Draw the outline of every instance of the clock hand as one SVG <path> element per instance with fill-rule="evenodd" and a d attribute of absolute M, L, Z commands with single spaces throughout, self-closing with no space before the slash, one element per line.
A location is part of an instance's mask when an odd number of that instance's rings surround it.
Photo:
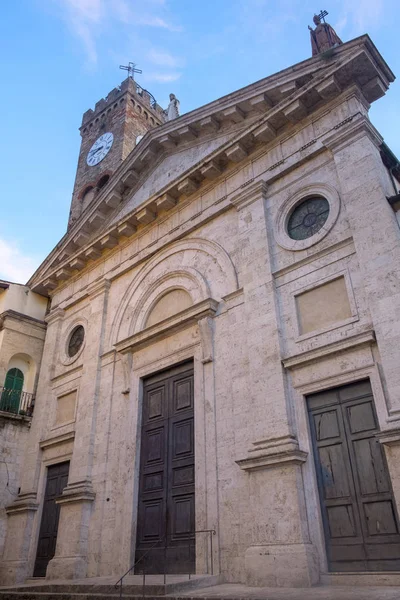
<path fill-rule="evenodd" d="M 102 149 L 103 149 L 103 146 L 100 146 L 100 147 L 94 150 L 90 151 L 89 155 L 92 156 Z"/>

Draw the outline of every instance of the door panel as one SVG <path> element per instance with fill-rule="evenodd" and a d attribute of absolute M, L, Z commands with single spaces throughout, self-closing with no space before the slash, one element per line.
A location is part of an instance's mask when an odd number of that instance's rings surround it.
<path fill-rule="evenodd" d="M 325 532 L 328 559 L 331 570 L 337 571 L 362 570 L 398 570 L 400 566 L 400 539 L 398 523 L 384 451 L 375 436 L 378 430 L 371 388 L 368 380 L 307 397 L 316 467 Z"/>
<path fill-rule="evenodd" d="M 47 472 L 47 477 L 42 517 L 40 528 L 38 545 L 33 577 L 45 577 L 47 566 L 49 562 L 53 557 L 55 553 L 57 537 L 60 508 L 55 501 L 61 494 L 68 481 L 69 467 L 69 462 L 66 462 L 48 467 Z"/>
<path fill-rule="evenodd" d="M 194 532 L 195 528 L 194 447 L 194 418 L 193 369 L 192 364 L 187 364 L 164 373 L 154 376 L 144 382 L 140 478 L 137 535 L 136 561 L 143 555 L 136 572 L 157 573 L 182 573 L 194 572 L 195 558 Z"/>

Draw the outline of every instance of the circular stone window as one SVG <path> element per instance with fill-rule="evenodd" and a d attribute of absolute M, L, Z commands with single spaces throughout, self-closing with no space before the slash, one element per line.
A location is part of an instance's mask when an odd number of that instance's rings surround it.
<path fill-rule="evenodd" d="M 82 347 L 84 341 L 85 333 L 83 325 L 79 325 L 74 328 L 69 338 L 67 348 L 67 353 L 70 358 L 75 357 L 79 351 Z"/>
<path fill-rule="evenodd" d="M 329 202 L 324 197 L 312 197 L 305 200 L 296 206 L 290 215 L 287 226 L 287 231 L 290 238 L 294 240 L 304 240 L 316 234 L 324 225 L 328 218 L 330 209 Z"/>
<path fill-rule="evenodd" d="M 275 219 L 274 235 L 277 243 L 283 248 L 293 251 L 302 251 L 320 242 L 330 231 L 337 220 L 340 210 L 340 198 L 337 190 L 327 183 L 317 183 L 306 186 L 299 190 L 293 195 L 286 198 L 279 207 Z"/>

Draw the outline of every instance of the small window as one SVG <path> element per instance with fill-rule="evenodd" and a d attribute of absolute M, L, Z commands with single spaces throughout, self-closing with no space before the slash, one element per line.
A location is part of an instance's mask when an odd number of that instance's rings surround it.
<path fill-rule="evenodd" d="M 103 188 L 106 185 L 110 178 L 110 175 L 103 175 L 99 180 L 97 184 L 97 189 L 99 190 Z"/>
<path fill-rule="evenodd" d="M 85 333 L 83 325 L 79 325 L 74 328 L 69 338 L 68 345 L 68 356 L 71 358 L 75 356 L 79 351 L 83 345 Z"/>
<path fill-rule="evenodd" d="M 88 186 L 85 190 L 82 196 L 82 211 L 90 204 L 93 199 L 95 194 L 95 190 L 93 186 Z"/>
<path fill-rule="evenodd" d="M 328 218 L 330 209 L 328 199 L 321 197 L 311 197 L 306 199 L 296 206 L 292 212 L 288 220 L 287 229 L 289 237 L 294 240 L 303 240 L 309 238 L 317 233 L 324 225 Z"/>

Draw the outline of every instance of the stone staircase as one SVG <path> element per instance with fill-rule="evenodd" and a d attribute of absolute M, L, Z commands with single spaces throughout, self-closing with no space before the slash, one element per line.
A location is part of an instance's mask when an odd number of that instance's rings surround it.
<path fill-rule="evenodd" d="M 0 587 L 0 600 L 48 600 L 52 599 L 63 600 L 104 600 L 108 598 L 117 600 L 121 595 L 121 586 L 115 587 L 116 578 L 107 577 L 70 581 L 49 581 L 45 579 L 37 579 L 29 580 L 24 584 L 7 587 Z M 143 584 L 143 575 L 131 575 L 124 578 L 122 589 L 122 598 L 140 600 L 144 597 L 148 600 L 161 599 L 166 596 L 177 596 L 200 588 L 202 589 L 217 585 L 222 582 L 220 576 L 184 575 L 167 575 L 164 583 L 164 575 L 147 575 Z"/>
<path fill-rule="evenodd" d="M 337 585 L 336 581 L 331 581 L 327 584 L 309 588 L 260 588 L 250 587 L 240 584 L 222 583 L 219 576 L 192 576 L 190 580 L 185 576 L 168 576 L 164 586 L 163 576 L 147 576 L 144 587 L 142 576 L 136 575 L 125 578 L 121 597 L 120 590 L 115 588 L 115 578 L 100 578 L 77 581 L 62 581 L 32 580 L 22 585 L 0 589 L 0 600 L 117 600 L 121 598 L 125 600 L 288 600 L 400 600 L 400 587 L 392 580 L 384 585 Z"/>

